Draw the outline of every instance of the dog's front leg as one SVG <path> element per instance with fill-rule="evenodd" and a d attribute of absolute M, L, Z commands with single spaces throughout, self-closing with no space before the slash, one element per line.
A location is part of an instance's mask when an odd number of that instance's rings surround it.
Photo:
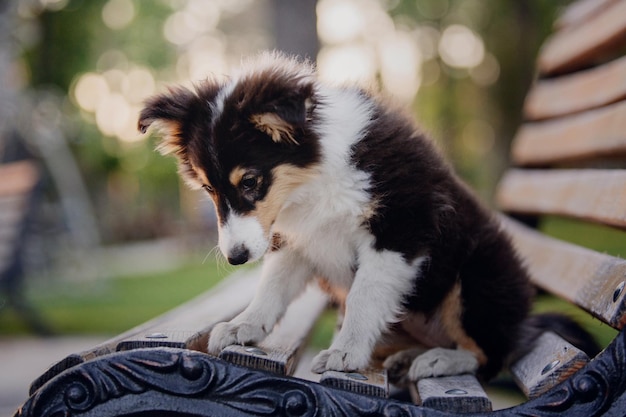
<path fill-rule="evenodd" d="M 329 370 L 346 371 L 362 369 L 368 366 L 374 348 L 382 333 L 388 328 L 389 324 L 397 320 L 402 312 L 402 298 L 410 293 L 419 270 L 419 266 L 425 257 L 418 258 L 408 264 L 400 253 L 389 251 L 378 251 L 369 246 L 359 252 L 359 266 L 346 300 L 346 310 L 342 327 L 329 349 L 321 352 L 313 359 L 312 370 L 319 373 Z"/>
<path fill-rule="evenodd" d="M 307 283 L 313 275 L 310 267 L 298 254 L 284 248 L 276 252 L 269 253 L 265 255 L 260 284 L 251 302 L 245 310 L 229 322 L 217 324 L 212 330 L 209 338 L 208 353 L 218 355 L 224 347 L 234 344 L 250 344 L 263 340 L 282 316 L 291 301 L 304 290 Z"/>

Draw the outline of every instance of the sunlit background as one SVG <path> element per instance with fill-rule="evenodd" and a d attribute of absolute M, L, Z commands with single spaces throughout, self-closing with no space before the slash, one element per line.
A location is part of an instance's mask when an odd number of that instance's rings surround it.
<path fill-rule="evenodd" d="M 508 146 L 520 121 L 522 101 L 533 76 L 533 63 L 540 43 L 550 33 L 555 14 L 567 1 L 539 0 L 516 1 L 484 0 L 21 0 L 1 3 L 0 10 L 0 160 L 4 162 L 31 156 L 40 162 L 45 176 L 45 191 L 26 257 L 29 271 L 50 281 L 59 276 L 82 280 L 136 270 L 156 269 L 175 260 L 177 253 L 197 251 L 205 257 L 215 245 L 215 219 L 210 202 L 200 194 L 187 190 L 177 177 L 174 160 L 154 153 L 155 139 L 136 131 L 136 119 L 144 99 L 174 83 L 191 84 L 208 76 L 225 78 L 248 55 L 276 47 L 316 61 L 320 77 L 331 84 L 355 83 L 380 90 L 409 108 L 425 131 L 432 135 L 462 175 L 487 201 L 507 160 Z M 161 248 L 158 257 L 143 256 L 153 247 Z M 131 251 L 143 247 L 147 252 Z"/>

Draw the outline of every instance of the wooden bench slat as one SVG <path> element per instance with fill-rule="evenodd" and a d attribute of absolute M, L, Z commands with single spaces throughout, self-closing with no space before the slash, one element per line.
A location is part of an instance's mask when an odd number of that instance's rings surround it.
<path fill-rule="evenodd" d="M 554 25 L 555 29 L 563 29 L 569 26 L 578 25 L 587 20 L 615 2 L 621 0 L 578 0 L 568 6 L 557 18 Z"/>
<path fill-rule="evenodd" d="M 315 283 L 309 286 L 305 292 L 290 304 L 281 321 L 263 341 L 256 346 L 247 346 L 233 345 L 226 348 L 220 353 L 219 357 L 230 362 L 241 365 L 269 371 L 286 375 L 292 375 L 296 368 L 299 356 L 303 351 L 304 345 L 319 316 L 327 306 L 328 302 L 327 296 Z"/>
<path fill-rule="evenodd" d="M 474 375 L 460 375 L 447 377 L 429 378 L 418 381 L 416 385 L 412 389 L 411 393 L 415 403 L 422 406 L 452 413 L 460 413 L 487 412 L 492 410 L 492 403 Z"/>
<path fill-rule="evenodd" d="M 569 160 L 602 156 L 609 156 L 624 155 L 626 151 L 626 100 L 602 108 L 567 117 L 542 122 L 528 123 L 521 126 L 514 139 L 512 147 L 512 157 L 514 162 L 519 165 L 546 165 Z"/>
<path fill-rule="evenodd" d="M 527 119 L 534 120 L 550 118 L 578 112 L 598 107 L 618 101 L 626 97 L 626 57 L 622 57 L 604 65 L 568 75 L 538 81 L 532 88 L 525 99 L 524 112 Z"/>
<path fill-rule="evenodd" d="M 231 319 L 245 308 L 253 297 L 257 283 L 260 277 L 260 267 L 236 273 L 226 282 L 213 290 L 156 320 L 152 325 L 146 326 L 118 343 L 115 349 L 122 350 L 159 346 L 174 347 L 181 347 L 206 352 L 206 344 L 210 330 L 217 323 Z"/>
<path fill-rule="evenodd" d="M 532 350 L 512 365 L 510 369 L 517 384 L 527 397 L 532 399 L 544 393 L 576 372 L 589 362 L 588 356 L 583 352 L 552 332 L 546 332 L 540 336 Z"/>
<path fill-rule="evenodd" d="M 599 57 L 605 54 L 606 50 L 620 45 L 626 32 L 626 2 L 620 1 L 609 5 L 601 11 L 584 22 L 575 27 L 557 32 L 544 43 L 538 58 L 538 67 L 540 72 L 544 74 L 550 74 L 589 66 Z"/>
<path fill-rule="evenodd" d="M 229 320 L 245 308 L 252 298 L 260 275 L 260 268 L 235 273 L 224 280 L 214 288 L 202 294 L 190 301 L 168 312 L 100 344 L 91 349 L 73 354 L 54 364 L 31 384 L 30 390 L 31 394 L 41 387 L 46 382 L 61 372 L 76 365 L 119 350 L 130 350 L 138 348 L 163 346 L 170 347 L 180 346 L 199 351 L 206 351 L 210 329 L 218 322 Z"/>
<path fill-rule="evenodd" d="M 626 228 L 626 170 L 588 170 L 578 169 L 556 170 L 530 170 L 512 169 L 507 172 L 498 187 L 496 201 L 499 207 L 504 211 L 528 214 L 553 214 L 588 220 L 620 228 Z"/>
<path fill-rule="evenodd" d="M 512 237 L 514 245 L 526 263 L 531 279 L 536 285 L 581 307 L 614 328 L 621 329 L 626 323 L 626 260 L 603 254 L 546 236 L 523 225 L 516 221 L 503 217 L 503 225 Z"/>
<path fill-rule="evenodd" d="M 327 386 L 350 391 L 360 394 L 385 398 L 389 396 L 389 384 L 386 370 L 374 368 L 360 370 L 357 372 L 347 372 L 327 371 L 323 373 L 320 379 L 320 383 Z"/>

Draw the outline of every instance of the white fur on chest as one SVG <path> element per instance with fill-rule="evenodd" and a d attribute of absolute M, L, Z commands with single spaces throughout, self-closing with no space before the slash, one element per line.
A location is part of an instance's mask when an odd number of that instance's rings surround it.
<path fill-rule="evenodd" d="M 354 92 L 328 89 L 320 91 L 321 100 L 324 104 L 316 110 L 316 119 L 321 121 L 317 129 L 321 144 L 322 160 L 318 168 L 320 173 L 315 179 L 299 188 L 291 195 L 277 219 L 274 230 L 285 236 L 288 243 L 310 261 L 316 272 L 335 284 L 349 288 L 353 277 L 358 245 L 370 240 L 369 232 L 362 225 L 371 211 L 372 198 L 368 190 L 370 186 L 370 179 L 368 174 L 356 168 L 351 162 L 352 146 L 362 138 L 368 126 L 372 112 L 372 105 Z"/>

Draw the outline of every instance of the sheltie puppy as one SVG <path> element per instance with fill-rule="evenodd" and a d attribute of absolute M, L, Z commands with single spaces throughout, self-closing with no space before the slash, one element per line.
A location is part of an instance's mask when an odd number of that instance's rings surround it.
<path fill-rule="evenodd" d="M 330 86 L 317 80 L 314 65 L 277 53 L 264 53 L 249 61 L 235 77 L 223 82 L 208 80 L 197 84 L 193 90 L 178 86 L 148 99 L 138 121 L 142 133 L 155 123 L 163 137 L 157 150 L 177 156 L 180 174 L 192 188 L 203 188 L 214 202 L 218 217 L 219 249 L 233 266 L 264 258 L 260 286 L 250 305 L 231 321 L 216 325 L 211 333 L 207 350 L 214 355 L 230 344 L 251 344 L 263 340 L 281 318 L 290 302 L 302 292 L 310 281 L 322 277 L 325 287 L 345 295 L 343 324 L 331 346 L 313 359 L 313 372 L 357 370 L 368 366 L 377 343 L 392 331 L 407 333 L 422 350 L 398 353 L 385 362 L 390 368 L 411 358 L 401 377 L 412 379 L 477 372 L 486 377 L 494 376 L 521 339 L 533 292 L 528 276 L 496 217 L 487 210 L 458 178 L 436 148 L 403 111 L 375 94 L 355 86 Z"/>

